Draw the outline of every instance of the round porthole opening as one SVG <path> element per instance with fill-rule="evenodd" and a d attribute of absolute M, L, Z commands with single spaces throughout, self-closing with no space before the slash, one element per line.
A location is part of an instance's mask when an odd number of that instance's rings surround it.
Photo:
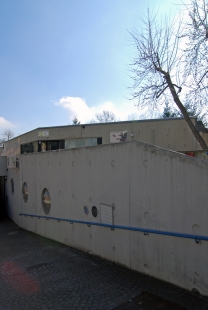
<path fill-rule="evenodd" d="M 10 182 L 11 193 L 14 194 L 14 180 L 12 178 Z"/>
<path fill-rule="evenodd" d="M 28 187 L 26 182 L 24 182 L 22 188 L 22 194 L 24 202 L 26 203 L 28 199 Z"/>
<path fill-rule="evenodd" d="M 46 215 L 49 214 L 51 207 L 51 203 L 50 194 L 47 188 L 44 188 L 42 192 L 41 197 L 42 206 L 43 210 Z"/>
<path fill-rule="evenodd" d="M 89 213 L 89 211 L 87 206 L 84 206 L 84 212 L 87 216 Z"/>
<path fill-rule="evenodd" d="M 93 206 L 92 209 L 92 213 L 93 217 L 97 217 L 98 213 L 97 207 L 95 206 Z"/>

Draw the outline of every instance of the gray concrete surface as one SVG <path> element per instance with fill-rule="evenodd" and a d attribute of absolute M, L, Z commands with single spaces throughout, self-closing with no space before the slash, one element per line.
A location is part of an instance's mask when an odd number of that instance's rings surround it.
<path fill-rule="evenodd" d="M 64 150 L 20 155 L 18 161 L 19 165 L 18 169 L 9 168 L 6 183 L 6 207 L 9 217 L 21 228 L 81 250 L 92 253 L 113 262 L 118 263 L 129 268 L 184 288 L 188 290 L 196 289 L 202 295 L 208 296 L 208 245 L 207 226 L 208 210 L 207 206 L 208 194 L 207 188 L 208 180 L 208 161 L 197 159 L 138 141 L 118 143 Z M 113 225 L 113 230 L 101 225 Z M 93 209 L 98 210 L 94 214 Z M 136 230 L 142 230 L 148 234 Z M 196 243 L 196 239 L 201 241 Z"/>
<path fill-rule="evenodd" d="M 172 285 L 125 268 L 53 241 L 23 230 L 7 219 L 0 219 L 0 310 L 39 309 L 118 309 L 122 310 L 133 309 L 147 310 L 148 309 L 198 309 L 202 310 L 208 309 L 208 298 L 179 288 Z"/>

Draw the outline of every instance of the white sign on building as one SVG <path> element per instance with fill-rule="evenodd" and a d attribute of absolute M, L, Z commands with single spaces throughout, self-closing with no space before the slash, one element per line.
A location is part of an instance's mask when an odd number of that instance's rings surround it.
<path fill-rule="evenodd" d="M 38 137 L 49 137 L 49 131 L 47 130 L 43 131 L 38 131 Z"/>
<path fill-rule="evenodd" d="M 126 142 L 127 140 L 127 131 L 113 131 L 115 132 L 110 132 L 110 143 L 115 143 Z"/>

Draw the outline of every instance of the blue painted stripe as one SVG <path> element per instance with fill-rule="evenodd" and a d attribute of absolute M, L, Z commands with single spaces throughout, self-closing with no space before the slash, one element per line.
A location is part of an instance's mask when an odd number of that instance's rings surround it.
<path fill-rule="evenodd" d="M 120 229 L 132 231 L 137 231 L 147 233 L 151 233 L 155 234 L 173 236 L 177 237 L 193 239 L 198 240 L 203 240 L 208 241 L 208 237 L 206 236 L 188 234 L 173 232 L 167 231 L 163 231 L 151 229 L 142 228 L 125 226 L 117 225 L 104 224 L 102 223 L 91 222 L 79 220 L 70 219 L 60 218 L 48 216 L 37 215 L 33 214 L 19 213 L 20 216 L 26 216 L 46 219 L 49 220 L 49 219 L 59 221 L 63 221 L 72 223 L 76 223 L 88 225 L 97 226 L 108 227 L 112 229 Z"/>

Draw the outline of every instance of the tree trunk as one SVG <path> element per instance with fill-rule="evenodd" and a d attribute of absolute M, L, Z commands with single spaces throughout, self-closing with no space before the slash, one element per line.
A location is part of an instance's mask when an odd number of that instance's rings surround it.
<path fill-rule="evenodd" d="M 178 95 L 172 82 L 169 74 L 167 72 L 164 76 L 169 88 L 175 102 L 178 107 L 183 115 L 191 130 L 196 139 L 199 143 L 203 150 L 207 150 L 207 146 L 204 140 L 194 125 L 189 116 L 186 110 L 180 100 Z"/>

